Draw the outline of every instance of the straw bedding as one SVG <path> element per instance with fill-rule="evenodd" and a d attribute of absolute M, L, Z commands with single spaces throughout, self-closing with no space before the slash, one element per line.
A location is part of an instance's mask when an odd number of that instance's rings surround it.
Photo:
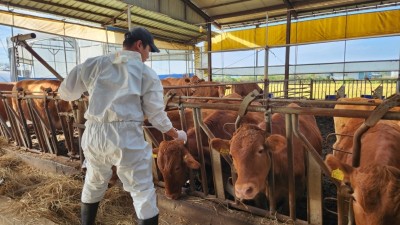
<path fill-rule="evenodd" d="M 83 175 L 68 176 L 46 173 L 29 166 L 17 158 L 13 155 L 8 154 L 0 148 L 0 194 L 9 197 L 14 200 L 10 207 L 4 210 L 12 212 L 16 212 L 21 216 L 27 218 L 46 218 L 58 224 L 72 225 L 76 224 L 80 224 L 80 198 L 83 181 Z M 122 190 L 121 184 L 108 189 L 103 200 L 100 205 L 97 218 L 97 225 L 121 224 L 134 224 L 134 214 L 132 201 L 128 193 Z M 0 141 L 0 147 L 6 144 L 4 141 Z"/>

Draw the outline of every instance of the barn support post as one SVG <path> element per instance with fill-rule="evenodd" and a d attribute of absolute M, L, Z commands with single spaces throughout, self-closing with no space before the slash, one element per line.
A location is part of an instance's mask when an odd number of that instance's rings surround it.
<path fill-rule="evenodd" d="M 207 48 L 207 52 L 208 58 L 207 56 L 208 64 L 208 71 L 209 81 L 212 81 L 212 47 L 212 36 L 211 27 L 211 23 L 208 19 L 207 24 L 207 41 L 208 43 Z"/>
<path fill-rule="evenodd" d="M 291 28 L 291 10 L 288 10 L 287 13 L 286 33 L 286 43 L 285 52 L 286 50 L 285 57 L 285 63 L 284 88 L 284 98 L 288 99 L 288 95 L 289 77 L 289 72 L 290 54 L 290 46 Z"/>
<path fill-rule="evenodd" d="M 128 30 L 130 31 L 132 27 L 131 16 L 131 9 L 132 5 L 130 4 L 128 4 L 127 7 L 127 16 Z"/>

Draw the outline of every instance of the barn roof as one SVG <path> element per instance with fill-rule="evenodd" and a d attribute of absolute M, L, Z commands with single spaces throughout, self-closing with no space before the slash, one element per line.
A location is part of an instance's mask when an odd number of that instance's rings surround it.
<path fill-rule="evenodd" d="M 206 39 L 206 34 L 198 28 L 208 23 L 212 23 L 218 27 L 225 28 L 253 25 L 265 22 L 266 12 L 270 20 L 280 20 L 286 18 L 287 10 L 291 10 L 294 17 L 311 16 L 316 14 L 368 6 L 375 6 L 385 4 L 397 4 L 399 1 L 340 0 L 224 0 L 109 0 L 1 0 L 0 4 L 9 8 L 16 8 L 60 16 L 98 24 L 109 29 L 126 31 L 128 27 L 127 10 L 130 6 L 132 26 L 139 25 L 149 29 L 158 40 L 171 41 L 184 44 L 194 44 Z"/>

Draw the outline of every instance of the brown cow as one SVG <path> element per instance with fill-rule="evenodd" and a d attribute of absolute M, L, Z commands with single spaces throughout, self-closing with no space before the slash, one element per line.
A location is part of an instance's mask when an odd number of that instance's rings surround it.
<path fill-rule="evenodd" d="M 211 112 L 208 116 L 203 119 L 204 124 L 211 130 L 215 137 L 225 139 L 231 138 L 235 130 L 235 126 L 234 125 L 238 116 L 238 112 L 229 110 L 218 110 Z M 260 112 L 248 112 L 241 120 L 240 124 L 254 124 L 256 125 L 260 123 L 264 120 L 264 115 Z M 194 127 L 193 129 L 188 129 L 187 135 L 188 139 L 188 146 L 191 152 L 196 159 L 198 156 L 198 152 L 196 136 Z M 201 132 L 202 143 L 205 148 L 208 148 L 209 144 L 209 140 L 207 135 L 202 130 Z M 207 158 L 209 158 L 209 152 L 205 151 Z"/>
<path fill-rule="evenodd" d="M 385 165 L 372 163 L 358 168 L 354 168 L 351 166 L 338 160 L 335 156 L 329 154 L 324 162 L 333 170 L 339 169 L 343 172 L 344 176 L 343 182 L 350 183 L 353 190 L 353 207 L 356 224 L 369 225 L 387 225 L 398 224 L 400 220 L 400 170 L 396 167 Z"/>
<path fill-rule="evenodd" d="M 263 91 L 259 86 L 258 84 L 254 83 L 249 83 L 247 84 L 236 84 L 232 85 L 232 93 L 236 93 L 244 97 L 245 96 L 246 96 L 251 92 L 254 90 L 256 90 L 260 93 L 264 92 Z"/>
<path fill-rule="evenodd" d="M 178 198 L 181 193 L 181 186 L 188 180 L 186 176 L 180 175 L 184 171 L 175 171 L 172 166 L 165 166 L 166 165 L 181 165 L 185 164 L 184 160 L 181 156 L 176 154 L 176 151 L 182 151 L 178 150 L 173 151 L 172 148 L 178 145 L 173 145 L 168 151 L 164 151 L 164 154 L 157 156 L 158 163 L 162 162 L 164 166 L 160 169 L 164 180 L 169 185 L 165 184 L 166 193 L 174 199 Z M 230 137 L 234 130 L 234 126 L 230 126 L 229 130 L 230 134 L 226 134 L 223 130 L 223 127 L 226 122 L 234 123 L 237 117 L 237 112 L 233 111 L 207 110 L 202 110 L 203 117 L 205 117 L 204 122 L 217 137 Z M 188 144 L 189 150 L 185 150 L 185 154 L 190 155 L 191 159 L 195 160 L 199 158 L 195 133 L 195 129 L 193 127 L 188 130 Z M 212 193 L 213 183 L 211 173 L 211 169 L 210 152 L 206 146 L 204 153 L 207 177 L 210 178 L 208 182 Z M 243 118 L 242 123 L 249 123 L 258 124 L 264 118 L 262 113 L 254 113 L 250 112 Z M 208 146 L 208 138 L 202 131 L 203 145 Z M 224 175 L 230 172 L 229 168 L 225 168 Z M 181 145 L 178 149 L 184 149 Z M 224 179 L 228 179 L 228 174 L 224 178 Z"/>
<path fill-rule="evenodd" d="M 178 199 L 181 194 L 181 188 L 189 178 L 189 169 L 199 169 L 200 165 L 193 157 L 189 152 L 189 151 L 184 145 L 183 141 L 175 140 L 170 141 L 165 141 L 161 142 L 159 148 L 153 150 L 153 153 L 157 153 L 157 164 L 162 174 L 164 179 L 165 189 L 165 194 L 167 198 L 174 199 Z"/>
<path fill-rule="evenodd" d="M 353 136 L 364 120 L 359 118 L 335 118 L 335 132 L 349 136 L 338 136 L 337 140 L 334 145 L 334 149 L 342 151 L 335 151 L 334 155 L 328 155 L 325 161 L 328 166 L 331 170 L 340 169 L 344 174 L 343 183 L 350 184 L 353 189 L 353 206 L 356 223 L 369 225 L 376 224 L 382 225 L 391 224 L 396 224 L 400 219 L 400 153 L 399 149 L 400 143 L 400 127 L 398 121 L 386 120 L 381 120 L 374 126 L 370 128 L 362 135 L 361 139 L 360 160 L 358 169 L 351 167 L 352 162 L 353 142 Z M 375 108 L 375 106 L 343 105 L 334 107 L 336 108 L 346 109 L 369 110 Z M 367 102 L 374 102 L 381 103 L 381 100 L 371 100 L 359 98 L 355 98 L 346 101 Z M 393 111 L 399 111 L 399 106 L 390 110 Z"/>
<path fill-rule="evenodd" d="M 200 82 L 204 81 L 204 80 L 195 75 L 196 76 L 194 76 L 190 78 L 171 78 L 169 77 L 161 80 L 163 87 L 178 86 L 182 86 L 195 85 Z M 181 88 L 177 89 L 172 89 L 176 91 L 176 95 L 179 96 L 190 96 L 191 94 L 191 92 L 189 88 Z M 170 90 L 172 90 L 169 88 L 165 88 L 164 90 L 164 94 L 165 94 Z"/>
<path fill-rule="evenodd" d="M 172 111 L 167 111 L 167 115 L 171 122 L 173 127 L 180 130 L 182 129 L 181 122 L 181 120 L 179 110 L 170 110 Z M 184 115 L 186 122 L 186 128 L 187 130 L 191 129 L 194 125 L 193 118 L 193 110 L 191 109 L 185 109 L 184 111 Z M 161 132 L 154 128 L 149 128 L 150 131 L 153 136 L 157 141 L 159 143 L 163 140 L 163 136 Z M 202 110 L 202 116 L 205 117 L 209 114 L 215 110 L 209 109 L 204 109 L 206 110 Z M 148 126 L 146 127 L 152 126 L 152 124 L 148 122 L 147 118 L 144 122 L 144 126 Z M 170 138 L 167 135 L 166 138 Z"/>
<path fill-rule="evenodd" d="M 285 131 L 284 116 L 280 114 L 273 114 L 272 118 L 272 134 L 267 134 L 258 126 L 246 124 L 241 126 L 234 134 L 230 141 L 217 138 L 211 141 L 212 147 L 217 150 L 228 149 L 231 156 L 238 175 L 235 185 L 235 194 L 238 199 L 252 199 L 256 197 L 258 193 L 264 193 L 268 196 L 268 181 L 267 177 L 270 171 L 271 164 L 269 154 L 272 154 L 274 162 L 275 192 L 274 199 L 277 204 L 283 204 L 285 211 L 287 211 L 288 187 L 288 175 L 287 148 L 286 139 L 284 135 Z M 304 154 L 306 149 L 302 142 L 298 138 L 294 137 L 293 142 L 294 168 L 294 172 L 296 187 L 296 197 L 300 197 L 304 194 L 305 186 L 305 175 Z M 305 134 L 310 142 L 317 151 L 321 154 L 322 148 L 322 138 L 314 117 L 309 115 L 299 115 L 299 122 L 300 131 Z M 288 107 L 299 107 L 292 103 Z"/>
<path fill-rule="evenodd" d="M 23 80 L 15 83 L 13 91 L 20 89 L 24 90 L 26 94 L 31 95 L 40 95 L 42 96 L 46 89 L 50 89 L 53 91 L 57 91 L 61 82 L 58 80 Z M 59 117 L 57 111 L 54 101 L 50 101 L 48 107 L 50 112 L 50 116 L 56 129 L 62 130 L 61 121 Z M 43 118 L 45 124 L 49 129 L 49 124 L 46 113 L 44 109 L 44 99 L 34 99 L 33 102 L 34 107 L 38 112 L 41 118 Z M 70 112 L 72 109 L 69 102 L 64 101 L 60 100 L 58 104 L 61 112 Z M 25 101 L 23 101 L 22 106 L 24 115 L 26 119 L 31 120 L 27 105 Z M 12 103 L 13 107 L 16 112 L 20 112 L 18 110 L 17 102 L 16 98 L 12 98 Z"/>
<path fill-rule="evenodd" d="M 192 85 L 194 86 L 191 89 L 191 96 L 194 97 L 220 97 L 220 98 L 224 97 L 226 88 L 226 85 L 216 86 L 214 86 L 196 87 L 196 85 Z M 205 81 L 197 83 L 201 85 L 220 84 L 219 82 Z M 188 102 L 207 102 L 207 100 L 197 100 L 189 99 Z"/>
<path fill-rule="evenodd" d="M 352 136 L 354 133 L 361 125 L 366 119 L 359 118 L 334 117 L 334 121 L 335 133 L 340 135 L 336 135 L 336 141 L 333 145 L 334 155 L 340 158 L 343 162 L 347 162 L 351 164 L 351 156 L 349 154 L 342 151 L 334 151 L 337 150 L 344 150 L 342 146 L 344 142 L 352 142 Z M 340 109 L 359 110 L 368 111 L 372 110 L 377 106 L 369 105 L 341 105 L 337 104 L 334 109 Z M 378 99 L 370 99 L 355 97 L 357 98 L 342 98 L 337 101 L 342 102 L 355 102 L 376 103 L 382 103 L 382 100 Z M 385 121 L 389 123 L 395 123 L 400 125 L 400 121 L 381 120 L 380 122 Z M 400 112 L 400 107 L 393 107 L 390 111 L 396 112 Z M 350 158 L 346 159 L 348 155 Z M 348 148 L 346 151 L 351 149 Z"/>

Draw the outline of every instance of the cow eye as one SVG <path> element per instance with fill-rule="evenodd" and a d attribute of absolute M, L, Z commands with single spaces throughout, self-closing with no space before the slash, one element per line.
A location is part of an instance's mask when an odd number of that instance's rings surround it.
<path fill-rule="evenodd" d="M 259 151 L 258 149 L 258 154 L 263 154 L 264 153 L 264 149 L 260 149 Z"/>
<path fill-rule="evenodd" d="M 179 166 L 177 167 L 175 167 L 175 171 L 178 171 L 182 168 Z"/>

